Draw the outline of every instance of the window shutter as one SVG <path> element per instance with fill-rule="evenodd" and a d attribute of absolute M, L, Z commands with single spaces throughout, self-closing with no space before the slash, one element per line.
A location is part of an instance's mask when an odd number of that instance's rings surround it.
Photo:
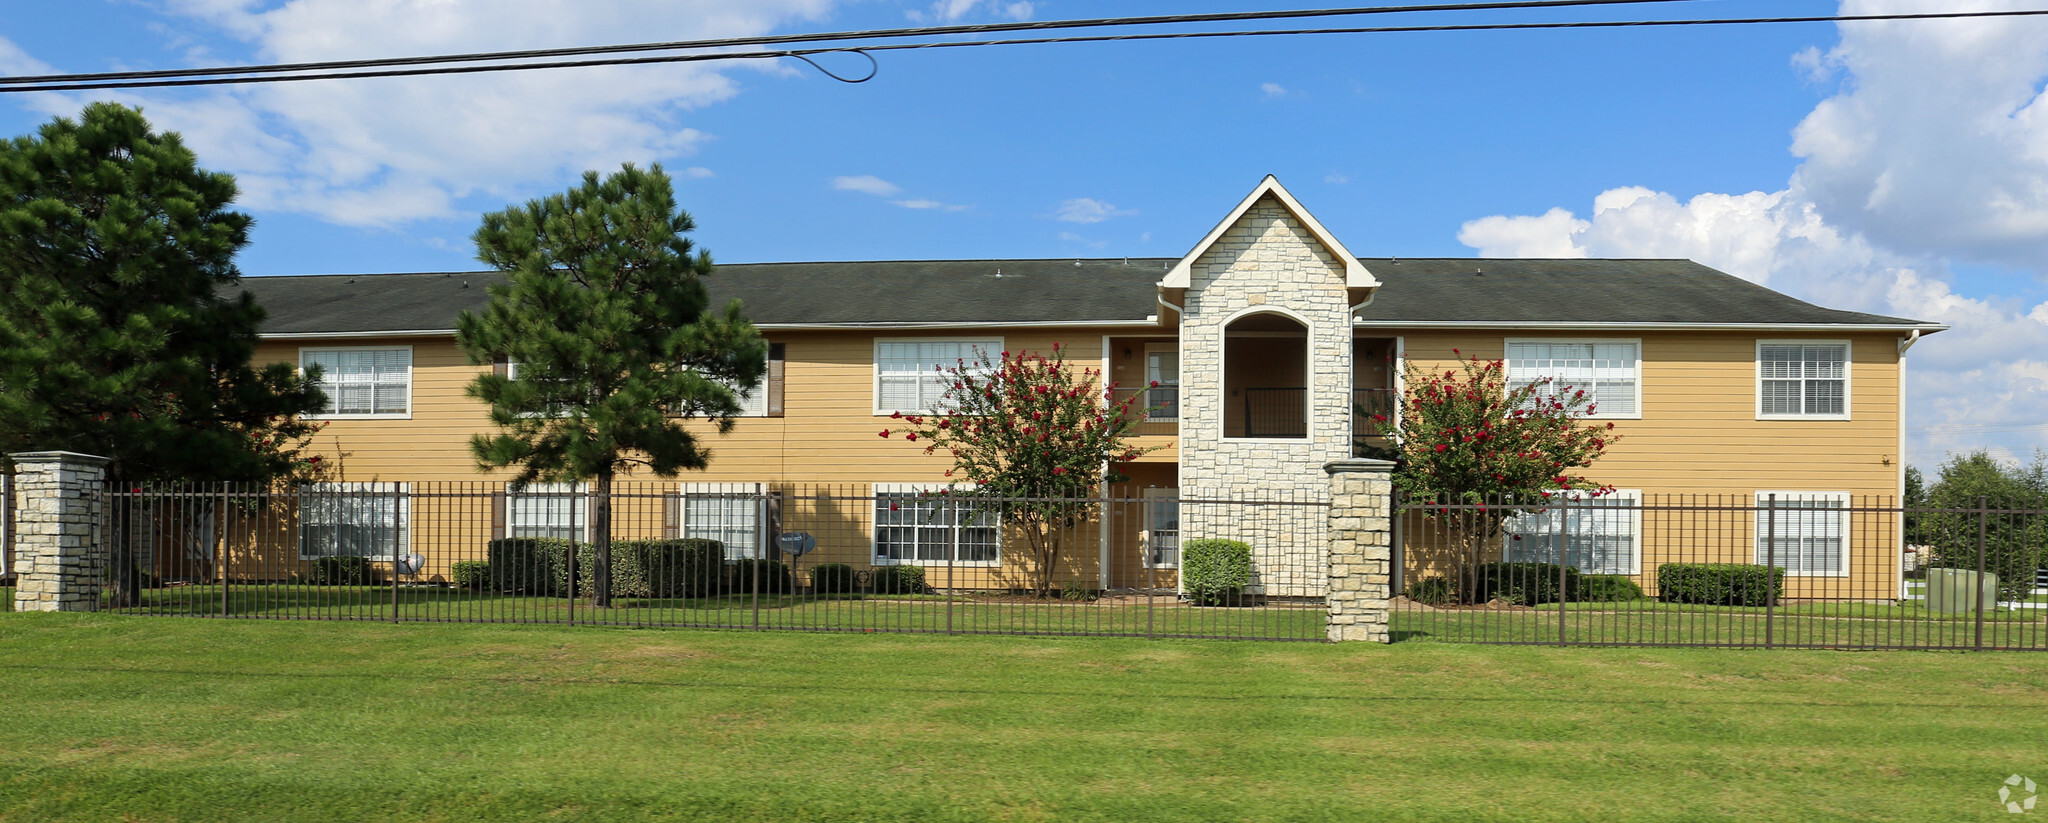
<path fill-rule="evenodd" d="M 491 540 L 497 540 L 507 537 L 507 504 L 505 492 L 501 491 L 492 493 L 490 500 L 491 510 Z"/>
<path fill-rule="evenodd" d="M 784 417 L 785 345 L 781 343 L 770 343 L 765 389 L 766 393 L 766 417 Z"/>
<path fill-rule="evenodd" d="M 509 377 L 510 368 L 510 362 L 508 356 L 500 355 L 493 358 L 493 373 L 499 377 Z"/>
<path fill-rule="evenodd" d="M 682 511 L 681 498 L 676 495 L 664 495 L 662 499 L 664 508 L 664 537 L 668 539 L 679 539 L 682 535 L 681 521 Z"/>

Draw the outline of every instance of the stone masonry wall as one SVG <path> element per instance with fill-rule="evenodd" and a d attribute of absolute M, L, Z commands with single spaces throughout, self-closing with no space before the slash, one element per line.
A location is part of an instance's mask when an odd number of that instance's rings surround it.
<path fill-rule="evenodd" d="M 1388 621 L 1391 592 L 1391 461 L 1349 458 L 1326 465 L 1330 487 L 1327 613 L 1328 638 L 1333 641 L 1390 642 Z"/>
<path fill-rule="evenodd" d="M 36 452 L 11 455 L 16 467 L 15 572 L 17 576 L 14 611 L 96 611 L 100 603 L 100 584 L 106 567 L 105 546 L 100 537 L 100 502 L 106 459 L 67 452 Z"/>
<path fill-rule="evenodd" d="M 1329 500 L 1323 464 L 1350 457 L 1351 371 L 1351 331 L 1343 266 L 1276 198 L 1267 197 L 1254 204 L 1192 267 L 1181 328 L 1181 495 L 1187 500 L 1286 501 L 1304 505 L 1259 506 L 1183 505 L 1182 539 L 1212 537 L 1244 540 L 1254 547 L 1254 591 L 1270 595 L 1315 597 L 1323 595 L 1326 510 L 1317 504 Z M 1231 318 L 1248 309 L 1283 309 L 1308 327 L 1309 373 L 1309 437 L 1305 439 L 1223 439 L 1224 330 Z"/>

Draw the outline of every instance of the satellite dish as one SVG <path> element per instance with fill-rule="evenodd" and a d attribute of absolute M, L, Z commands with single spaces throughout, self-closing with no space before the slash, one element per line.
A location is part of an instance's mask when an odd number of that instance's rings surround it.
<path fill-rule="evenodd" d="M 401 575 L 410 576 L 417 574 L 423 567 L 424 559 L 419 553 L 411 553 L 404 557 L 396 560 L 394 564 L 396 573 Z"/>
<path fill-rule="evenodd" d="M 779 535 L 777 542 L 783 552 L 799 558 L 815 549 L 817 541 L 813 535 L 805 532 L 786 532 Z"/>

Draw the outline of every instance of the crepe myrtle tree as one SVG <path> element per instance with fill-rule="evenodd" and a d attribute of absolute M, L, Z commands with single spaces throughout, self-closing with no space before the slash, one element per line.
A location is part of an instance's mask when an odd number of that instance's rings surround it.
<path fill-rule="evenodd" d="M 1469 601 L 1475 582 L 1468 572 L 1489 559 L 1507 524 L 1531 505 L 1543 505 L 1564 492 L 1603 496 L 1615 491 L 1576 472 L 1594 463 L 1618 438 L 1611 422 L 1594 425 L 1583 420 L 1598 409 L 1584 389 L 1556 384 L 1550 377 L 1516 385 L 1508 382 L 1504 361 L 1469 357 L 1461 361 L 1461 369 L 1426 370 L 1412 363 L 1405 369 L 1407 388 L 1394 415 L 1378 414 L 1368 418 L 1372 430 L 1393 440 L 1397 464 L 1393 484 L 1429 516 L 1440 521 L 1455 548 L 1452 571 L 1461 582 L 1460 593 Z"/>
<path fill-rule="evenodd" d="M 1096 502 L 1089 496 L 1102 485 L 1127 479 L 1109 469 L 1112 462 L 1132 460 L 1155 448 L 1136 447 L 1127 442 L 1136 426 L 1164 405 L 1139 405 L 1156 383 L 1118 400 L 1116 383 L 1105 384 L 1101 371 L 1068 365 L 1061 345 L 1054 343 L 1050 356 L 1025 351 L 977 352 L 975 358 L 935 367 L 947 385 L 943 410 L 925 414 L 892 413 L 900 423 L 880 432 L 881 438 L 900 438 L 932 454 L 945 452 L 954 462 L 944 474 L 971 486 L 957 491 L 950 488 L 933 494 L 968 498 L 961 505 L 999 512 L 1006 527 L 1023 538 L 1031 561 L 1032 586 L 1039 597 L 1052 595 L 1067 534 L 1094 513 Z"/>

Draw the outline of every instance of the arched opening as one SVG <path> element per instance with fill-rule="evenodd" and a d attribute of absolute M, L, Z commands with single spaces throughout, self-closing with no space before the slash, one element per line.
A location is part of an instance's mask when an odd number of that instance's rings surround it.
<path fill-rule="evenodd" d="M 1239 317 L 1224 328 L 1224 438 L 1297 439 L 1308 437 L 1309 388 L 1308 328 L 1301 323 L 1281 313 L 1261 312 Z"/>

